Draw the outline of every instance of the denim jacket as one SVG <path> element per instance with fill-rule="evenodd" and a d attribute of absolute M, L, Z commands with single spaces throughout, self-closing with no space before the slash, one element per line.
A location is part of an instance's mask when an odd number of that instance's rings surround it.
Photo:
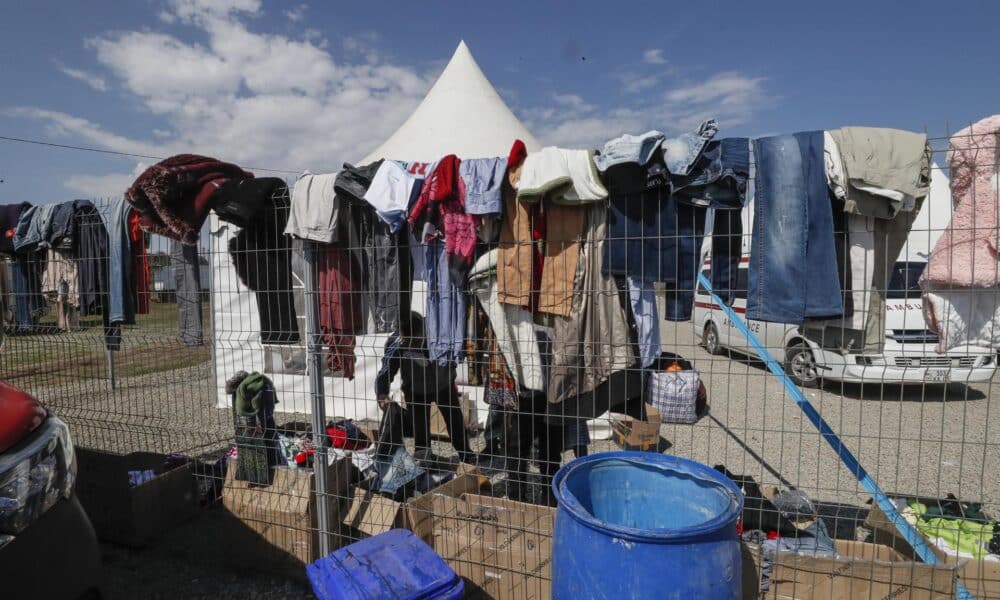
<path fill-rule="evenodd" d="M 717 122 L 712 118 L 702 123 L 697 132 L 685 133 L 675 138 L 665 139 L 662 143 L 662 149 L 665 162 L 670 173 L 675 176 L 687 176 L 704 150 L 706 145 L 714 136 L 718 129 Z"/>

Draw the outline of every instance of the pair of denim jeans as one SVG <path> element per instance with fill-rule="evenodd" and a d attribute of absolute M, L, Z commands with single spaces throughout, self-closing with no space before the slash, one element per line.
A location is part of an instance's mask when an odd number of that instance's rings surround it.
<path fill-rule="evenodd" d="M 747 183 L 749 176 L 749 138 L 728 138 L 717 141 L 711 141 L 706 144 L 701 156 L 686 177 L 676 176 L 672 177 L 674 192 L 679 202 L 721 209 L 741 209 L 745 203 Z"/>
<path fill-rule="evenodd" d="M 814 131 L 757 139 L 753 142 L 756 166 L 753 231 L 748 279 L 747 319 L 798 324 L 806 318 L 821 318 L 842 315 L 843 309 L 833 230 L 833 213 L 825 176 L 823 131 Z"/>
<path fill-rule="evenodd" d="M 130 288 L 132 266 L 131 253 L 131 244 L 128 228 L 128 218 L 132 209 L 122 196 L 111 201 L 109 205 L 102 206 L 101 214 L 107 231 L 109 248 L 108 269 L 109 319 L 110 323 L 135 324 L 135 308 Z"/>
<path fill-rule="evenodd" d="M 706 146 L 718 130 L 717 122 L 712 118 L 702 123 L 696 132 L 690 132 L 682 134 L 674 138 L 664 139 L 661 145 L 664 160 L 671 175 L 683 177 L 689 176 L 692 170 L 702 154 Z"/>
<path fill-rule="evenodd" d="M 444 242 L 440 240 L 432 240 L 423 245 L 426 272 L 427 292 L 425 313 L 427 346 L 430 359 L 441 365 L 454 365 L 461 361 L 464 355 L 467 299 L 463 290 L 453 285 L 449 272 Z"/>

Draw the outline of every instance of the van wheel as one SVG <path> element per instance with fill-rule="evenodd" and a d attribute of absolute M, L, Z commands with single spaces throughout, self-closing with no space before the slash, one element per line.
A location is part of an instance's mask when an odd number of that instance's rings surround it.
<path fill-rule="evenodd" d="M 805 388 L 813 388 L 818 386 L 820 380 L 815 359 L 810 348 L 805 344 L 800 342 L 790 345 L 786 350 L 785 371 L 798 386 Z"/>
<path fill-rule="evenodd" d="M 720 342 L 718 330 L 714 324 L 710 321 L 705 325 L 702 339 L 702 343 L 706 351 L 712 355 L 719 355 L 723 353 L 723 349 Z"/>

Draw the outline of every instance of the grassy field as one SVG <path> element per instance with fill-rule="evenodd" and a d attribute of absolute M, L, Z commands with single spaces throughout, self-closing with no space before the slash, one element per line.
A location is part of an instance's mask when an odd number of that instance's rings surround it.
<path fill-rule="evenodd" d="M 82 321 L 80 331 L 9 336 L 0 357 L 0 378 L 27 389 L 60 383 L 66 380 L 108 379 L 108 360 L 100 318 L 89 318 Z M 123 327 L 121 350 L 115 353 L 116 373 L 118 378 L 137 376 L 188 367 L 209 361 L 211 355 L 208 345 L 190 348 L 179 344 L 177 337 L 178 321 L 176 303 L 151 303 L 149 314 L 137 316 L 137 324 Z M 211 335 L 208 308 L 206 303 L 203 318 L 206 339 Z"/>

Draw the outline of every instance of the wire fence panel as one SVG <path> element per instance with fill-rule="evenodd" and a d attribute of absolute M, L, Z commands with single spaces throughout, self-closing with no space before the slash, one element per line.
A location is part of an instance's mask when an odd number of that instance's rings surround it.
<path fill-rule="evenodd" d="M 65 252 L 41 247 L 4 257 L 6 342 L 0 360 L 2 378 L 33 393 L 69 424 L 77 446 L 117 458 L 151 452 L 159 459 L 122 463 L 127 476 L 164 478 L 182 464 L 202 527 L 234 541 L 230 547 L 295 572 L 335 548 L 398 527 L 408 528 L 433 547 L 471 586 L 494 598 L 543 598 L 551 595 L 555 497 L 550 483 L 559 468 L 575 458 L 623 448 L 690 458 L 728 475 L 747 496 L 739 528 L 746 548 L 743 591 L 768 597 L 832 597 L 848 588 L 854 596 L 951 597 L 956 573 L 976 597 L 1000 597 L 1000 573 L 986 556 L 1000 553 L 996 524 L 1000 503 L 1000 413 L 994 405 L 996 255 L 997 208 L 981 198 L 997 194 L 996 146 L 963 143 L 965 163 L 946 153 L 948 138 L 934 138 L 927 197 L 892 195 L 883 203 L 899 211 L 885 219 L 847 211 L 830 186 L 808 205 L 828 218 L 817 234 L 799 196 L 785 208 L 767 186 L 775 155 L 759 140 L 740 192 L 707 208 L 679 189 L 627 174 L 604 178 L 611 199 L 520 198 L 505 175 L 497 212 L 472 217 L 442 201 L 406 218 L 380 213 L 362 197 L 378 166 L 358 168 L 368 179 L 360 188 L 338 188 L 329 227 L 307 230 L 284 183 L 265 196 L 252 219 L 219 212 L 210 216 L 195 247 L 154 235 L 132 236 L 111 201 L 74 213 L 78 241 Z M 919 566 L 858 477 L 833 451 L 843 445 L 945 560 L 949 542 L 972 560 L 963 568 Z M 837 436 L 826 441 L 737 328 L 733 314 L 762 342 Z M 698 280 L 701 273 L 731 311 L 725 311 Z M 665 497 L 659 511 L 681 510 Z"/>

